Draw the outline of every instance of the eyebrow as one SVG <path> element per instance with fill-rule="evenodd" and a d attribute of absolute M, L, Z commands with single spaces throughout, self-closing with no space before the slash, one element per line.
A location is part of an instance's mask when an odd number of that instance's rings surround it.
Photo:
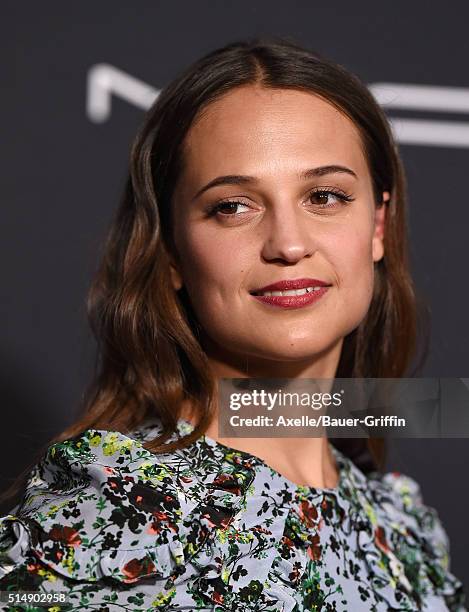
<path fill-rule="evenodd" d="M 196 199 L 206 191 L 214 187 L 222 185 L 230 185 L 253 184 L 258 183 L 259 179 L 255 177 L 247 175 L 228 175 L 216 177 L 200 189 L 191 200 Z M 305 180 L 318 177 L 321 177 L 329 174 L 342 173 L 348 174 L 358 179 L 358 177 L 356 173 L 348 167 L 339 165 L 329 165 L 308 169 L 300 174 L 300 178 Z"/>

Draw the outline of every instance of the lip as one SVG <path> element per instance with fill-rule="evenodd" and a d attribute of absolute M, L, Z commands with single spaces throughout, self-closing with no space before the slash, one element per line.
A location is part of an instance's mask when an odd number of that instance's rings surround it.
<path fill-rule="evenodd" d="M 259 301 L 272 306 L 287 309 L 300 308 L 308 306 L 318 301 L 329 290 L 330 286 L 326 285 L 321 287 L 318 291 L 315 291 L 301 295 L 293 296 L 278 296 L 252 295 L 253 298 Z"/>
<path fill-rule="evenodd" d="M 319 279 L 309 278 L 301 278 L 297 279 L 288 279 L 279 281 L 251 291 L 249 292 L 253 294 L 265 291 L 283 291 L 301 289 L 312 286 L 331 286 L 331 284 Z"/>

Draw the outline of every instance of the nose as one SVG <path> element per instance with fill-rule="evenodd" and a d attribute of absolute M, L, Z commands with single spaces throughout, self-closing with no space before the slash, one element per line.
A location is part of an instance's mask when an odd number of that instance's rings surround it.
<path fill-rule="evenodd" d="M 311 226 L 307 223 L 303 212 L 290 204 L 272 214 L 266 222 L 265 233 L 265 237 L 262 249 L 262 256 L 265 261 L 280 260 L 290 263 L 294 263 L 305 257 L 309 257 L 314 251 L 314 239 Z"/>

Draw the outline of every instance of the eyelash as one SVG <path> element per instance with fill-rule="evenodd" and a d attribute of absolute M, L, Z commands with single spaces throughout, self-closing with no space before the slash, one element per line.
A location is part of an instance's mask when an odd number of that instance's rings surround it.
<path fill-rule="evenodd" d="M 331 194 L 342 201 L 342 206 L 346 206 L 350 202 L 354 200 L 350 195 L 333 188 L 321 188 L 319 189 L 315 188 L 308 195 L 308 199 L 317 194 Z M 246 203 L 238 200 L 225 200 L 217 203 L 208 209 L 208 216 L 213 216 L 220 211 L 222 206 L 236 204 L 248 206 Z M 319 207 L 323 210 L 331 209 L 335 205 L 327 205 Z M 229 214 L 221 213 L 225 217 L 233 217 L 238 216 L 235 214 Z"/>

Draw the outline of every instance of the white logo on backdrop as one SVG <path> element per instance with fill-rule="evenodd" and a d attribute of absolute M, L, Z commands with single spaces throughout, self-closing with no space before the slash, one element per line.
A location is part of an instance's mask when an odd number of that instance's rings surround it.
<path fill-rule="evenodd" d="M 161 91 L 109 64 L 102 63 L 91 66 L 87 76 L 87 91 L 86 110 L 88 118 L 93 122 L 100 123 L 107 121 L 111 115 L 112 101 L 113 95 L 147 111 Z M 435 113 L 469 114 L 469 88 L 461 88 L 410 84 L 388 83 L 383 82 L 367 85 L 375 98 L 387 112 L 395 109 L 404 111 L 408 110 Z M 469 147 L 469 121 L 446 120 L 415 118 L 400 118 L 389 116 L 390 123 L 397 141 L 404 144 L 457 147 L 464 148 Z"/>
<path fill-rule="evenodd" d="M 142 81 L 108 64 L 101 63 L 91 67 L 87 76 L 87 98 L 86 103 L 87 115 L 90 120 L 97 123 L 105 122 L 110 119 L 112 98 L 116 96 L 142 109 L 147 110 L 161 92 Z"/>

